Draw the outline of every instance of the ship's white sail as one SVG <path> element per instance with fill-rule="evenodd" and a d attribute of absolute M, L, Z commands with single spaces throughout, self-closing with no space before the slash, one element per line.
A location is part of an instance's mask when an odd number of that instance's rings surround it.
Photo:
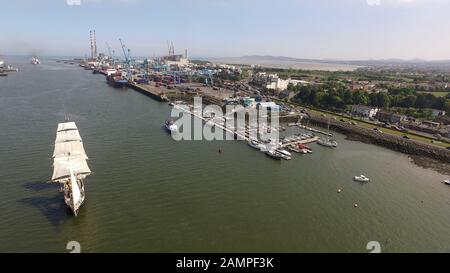
<path fill-rule="evenodd" d="M 56 143 L 53 155 L 54 158 L 59 157 L 70 156 L 74 156 L 81 155 L 85 157 L 86 160 L 87 158 L 83 145 L 83 143 L 79 141 L 66 141 L 68 142 Z"/>
<path fill-rule="evenodd" d="M 84 155 L 72 155 L 70 156 L 63 156 L 54 158 L 54 169 L 52 177 L 52 182 L 64 182 L 68 180 L 70 176 L 70 171 L 72 168 L 74 175 L 79 179 L 83 179 L 92 172 L 87 164 L 86 159 Z"/>
<path fill-rule="evenodd" d="M 82 195 L 79 186 L 75 177 L 72 172 L 71 174 L 71 179 L 70 177 L 71 184 L 71 188 L 72 198 L 71 202 L 72 208 L 75 214 L 77 214 L 78 208 L 80 207 L 82 200 Z"/>
<path fill-rule="evenodd" d="M 63 123 L 59 123 L 57 128 L 57 132 L 59 132 L 71 130 L 76 130 L 78 129 L 75 123 L 76 122 L 67 122 Z"/>
<path fill-rule="evenodd" d="M 59 143 L 73 141 L 82 141 L 81 137 L 78 131 L 79 130 L 67 130 L 69 131 L 65 131 L 57 132 L 55 143 Z"/>
<path fill-rule="evenodd" d="M 73 122 L 58 123 L 56 140 L 55 141 L 55 147 L 53 155 L 54 160 L 53 165 L 54 168 L 52 178 L 52 182 L 59 182 L 63 183 L 70 180 L 71 171 L 77 179 L 83 179 L 92 172 L 91 171 L 86 161 L 88 158 L 85 152 L 82 140 L 78 131 L 76 124 Z"/>

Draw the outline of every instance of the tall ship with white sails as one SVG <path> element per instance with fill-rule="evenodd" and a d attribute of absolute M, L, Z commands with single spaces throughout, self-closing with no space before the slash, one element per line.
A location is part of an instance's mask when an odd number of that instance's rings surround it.
<path fill-rule="evenodd" d="M 79 210 L 85 199 L 84 179 L 92 173 L 87 163 L 88 158 L 85 152 L 82 140 L 75 122 L 65 122 L 58 124 L 55 143 L 55 147 L 53 155 L 53 166 L 54 168 L 51 182 L 60 183 L 62 192 L 64 192 L 64 198 L 65 202 L 71 209 L 75 216 L 77 215 Z"/>

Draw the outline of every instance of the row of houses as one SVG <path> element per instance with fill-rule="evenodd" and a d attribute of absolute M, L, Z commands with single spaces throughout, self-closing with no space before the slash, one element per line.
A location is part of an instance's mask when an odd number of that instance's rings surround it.
<path fill-rule="evenodd" d="M 376 117 L 379 119 L 387 120 L 391 119 L 396 120 L 400 120 L 396 122 L 399 122 L 403 120 L 404 119 L 400 116 L 405 116 L 403 115 L 391 112 L 383 111 L 382 110 L 375 107 L 373 107 L 362 105 L 352 105 L 352 106 L 351 110 L 353 114 L 363 117 L 366 117 L 371 118 Z M 443 110 L 435 109 L 431 109 L 431 113 L 433 117 L 437 118 L 438 117 L 442 117 L 446 115 L 446 112 Z M 393 123 L 397 123 L 395 122 L 390 122 Z"/>
<path fill-rule="evenodd" d="M 373 118 L 377 119 L 381 122 L 390 123 L 399 123 L 405 120 L 406 116 L 401 114 L 390 112 L 384 111 L 378 108 L 371 107 L 363 105 L 353 105 L 351 110 L 353 114 L 363 117 L 369 118 L 373 119 Z"/>
<path fill-rule="evenodd" d="M 379 121 L 385 123 L 398 124 L 406 128 L 427 133 L 432 134 L 438 134 L 446 137 L 450 137 L 450 127 L 448 124 L 448 118 L 449 117 L 445 116 L 445 111 L 433 109 L 432 110 L 433 115 L 436 117 L 438 122 L 430 121 L 418 121 L 409 118 L 405 115 L 397 113 L 392 112 L 384 111 L 380 109 L 363 105 L 353 105 L 351 110 L 353 114 L 360 116 L 378 120 Z M 440 120 L 444 120 L 446 122 L 440 122 Z"/>

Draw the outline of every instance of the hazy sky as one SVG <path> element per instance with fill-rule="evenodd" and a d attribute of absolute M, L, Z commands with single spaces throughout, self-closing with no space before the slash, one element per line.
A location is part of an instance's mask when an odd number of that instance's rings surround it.
<path fill-rule="evenodd" d="M 214 57 L 252 55 L 271 55 L 323 59 L 366 59 L 397 58 L 450 59 L 450 0 L 280 0 L 276 1 L 260 0 L 38 0 L 4 0 L 1 5 L 2 26 L 0 33 L 0 54 L 79 55 L 89 55 L 89 29 L 96 29 L 99 51 L 106 52 L 105 40 L 113 47 L 117 54 L 121 53 L 118 37 L 122 38 L 134 56 L 149 56 L 165 54 L 167 50 L 166 40 L 173 40 L 176 53 L 183 53 L 187 47 L 189 56 Z"/>

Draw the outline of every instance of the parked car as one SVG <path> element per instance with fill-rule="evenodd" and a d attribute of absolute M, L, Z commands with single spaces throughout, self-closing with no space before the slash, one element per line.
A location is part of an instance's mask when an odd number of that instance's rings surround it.
<path fill-rule="evenodd" d="M 403 138 L 406 139 L 410 139 L 410 137 L 406 135 L 403 135 Z"/>

